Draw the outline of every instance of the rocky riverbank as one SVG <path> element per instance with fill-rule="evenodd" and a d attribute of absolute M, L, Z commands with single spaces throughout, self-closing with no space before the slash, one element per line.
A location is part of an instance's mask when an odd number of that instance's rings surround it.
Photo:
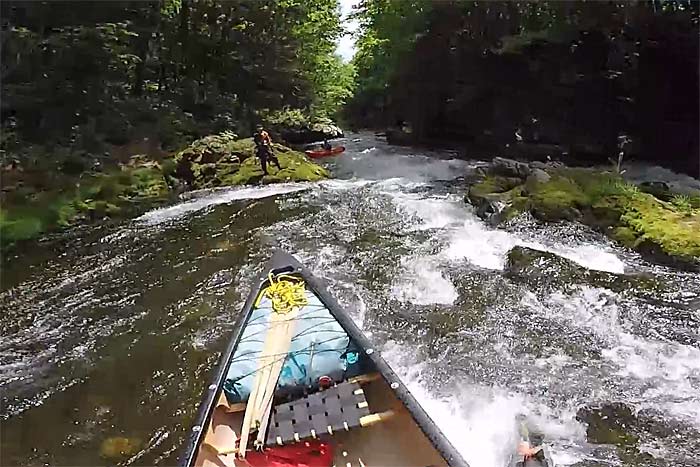
<path fill-rule="evenodd" d="M 700 268 L 700 193 L 672 193 L 665 184 L 645 183 L 638 185 L 625 181 L 617 173 L 585 168 L 570 168 L 557 163 L 536 162 L 526 163 L 496 157 L 483 173 L 481 179 L 470 186 L 466 198 L 476 209 L 478 215 L 496 226 L 525 212 L 544 222 L 577 221 L 588 225 L 621 243 L 659 262 L 696 270 Z"/>
<path fill-rule="evenodd" d="M 134 155 L 125 162 L 109 167 L 94 167 L 92 171 L 75 174 L 49 173 L 44 170 L 26 170 L 3 173 L 2 209 L 0 209 L 0 238 L 3 249 L 19 241 L 35 238 L 44 233 L 57 230 L 81 222 L 91 222 L 132 216 L 152 206 L 166 203 L 184 190 L 238 185 L 279 183 L 291 181 L 316 181 L 330 176 L 327 170 L 311 161 L 303 154 L 280 144 L 273 144 L 273 150 L 280 162 L 282 170 L 272 164 L 268 169 L 270 175 L 264 175 L 254 152 L 254 144 L 251 138 L 239 139 L 231 131 L 199 139 L 175 154 L 159 158 L 153 158 L 143 155 Z"/>

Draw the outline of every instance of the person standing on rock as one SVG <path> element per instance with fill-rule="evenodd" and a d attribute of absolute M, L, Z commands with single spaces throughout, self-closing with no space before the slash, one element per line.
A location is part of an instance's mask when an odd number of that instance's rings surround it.
<path fill-rule="evenodd" d="M 267 162 L 269 158 L 278 168 L 280 170 L 282 169 L 280 165 L 279 161 L 272 151 L 272 141 L 268 133 L 264 129 L 262 125 L 258 124 L 255 132 L 253 136 L 253 139 L 256 146 L 256 155 L 260 160 L 262 169 L 265 175 L 269 174 L 267 170 Z"/>

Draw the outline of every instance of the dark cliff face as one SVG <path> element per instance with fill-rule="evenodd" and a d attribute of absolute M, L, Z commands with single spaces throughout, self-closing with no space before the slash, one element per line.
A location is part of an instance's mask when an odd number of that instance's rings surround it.
<path fill-rule="evenodd" d="M 700 172 L 698 101 L 698 30 L 697 11 L 682 10 L 671 14 L 658 14 L 643 7 L 617 11 L 609 19 L 600 12 L 588 12 L 596 21 L 571 21 L 545 32 L 518 33 L 519 24 L 498 19 L 513 14 L 508 5 L 498 5 L 505 10 L 494 15 L 492 3 L 485 18 L 474 19 L 475 13 L 466 14 L 457 4 L 439 3 L 432 11 L 427 29 L 416 41 L 411 52 L 404 56 L 390 83 L 386 94 L 362 106 L 375 123 L 392 126 L 399 122 L 408 122 L 413 129 L 412 138 L 418 142 L 446 140 L 469 142 L 490 150 L 547 144 L 549 149 L 588 162 L 604 162 L 617 156 L 619 135 L 628 135 L 633 141 L 625 147 L 626 157 L 653 162 L 699 178 Z"/>

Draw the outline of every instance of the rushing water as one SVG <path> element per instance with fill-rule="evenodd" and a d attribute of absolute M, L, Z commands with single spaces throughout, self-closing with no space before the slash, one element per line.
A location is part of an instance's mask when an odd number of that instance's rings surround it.
<path fill-rule="evenodd" d="M 78 228 L 22 251 L 4 266 L 1 295 L 0 384 L 2 388 L 2 465 L 104 465 L 116 462 L 135 465 L 173 465 L 218 355 L 223 350 L 252 279 L 275 246 L 291 252 L 328 282 L 331 290 L 383 352 L 433 418 L 473 467 L 504 466 L 513 447 L 516 414 L 524 414 L 544 432 L 558 465 L 700 465 L 700 276 L 653 266 L 581 226 L 566 224 L 544 226 L 522 218 L 503 231 L 487 227 L 463 201 L 465 180 L 479 163 L 452 159 L 452 155 L 389 147 L 369 135 L 347 140 L 348 152 L 328 164 L 338 178 L 315 184 L 291 184 L 194 193 L 177 205 L 155 210 L 127 223 Z M 517 244 L 552 252 L 586 267 L 616 273 L 646 272 L 665 284 L 662 292 L 652 295 L 633 289 L 615 291 L 582 284 L 540 288 L 513 281 L 503 272 L 507 251 Z M 635 414 L 635 439 L 620 447 L 592 442 L 576 413 L 582 407 L 616 402 L 627 404 Z M 113 437 L 129 438 L 134 453 L 117 460 L 100 457 L 102 443 Z"/>

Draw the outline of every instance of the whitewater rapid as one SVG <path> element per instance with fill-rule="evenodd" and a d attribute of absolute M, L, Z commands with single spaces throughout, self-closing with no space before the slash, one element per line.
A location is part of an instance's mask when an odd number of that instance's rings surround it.
<path fill-rule="evenodd" d="M 391 147 L 371 136 L 363 135 L 346 143 L 346 154 L 326 162 L 337 178 L 321 182 L 221 189 L 190 193 L 179 202 L 113 227 L 75 233 L 55 256 L 37 258 L 29 278 L 18 281 L 0 294 L 8 331 L 0 339 L 0 385 L 5 390 L 3 427 L 8 441 L 2 446 L 14 463 L 96 464 L 100 442 L 110 436 L 134 437 L 142 443 L 130 462 L 135 465 L 173 464 L 205 382 L 227 338 L 252 281 L 274 247 L 284 248 L 322 277 L 431 416 L 472 467 L 505 467 L 516 442 L 515 416 L 523 415 L 543 433 L 558 465 L 627 465 L 614 446 L 591 443 L 576 412 L 587 405 L 620 402 L 653 419 L 655 429 L 640 437 L 638 449 L 651 455 L 650 465 L 689 465 L 700 447 L 693 434 L 700 429 L 700 312 L 686 304 L 700 302 L 700 277 L 657 267 L 578 224 L 541 225 L 524 216 L 502 230 L 484 224 L 464 201 L 465 177 L 483 162 L 456 159 L 453 154 Z M 653 300 L 632 290 L 615 291 L 588 284 L 562 284 L 559 290 L 541 290 L 510 281 L 504 274 L 508 252 L 516 245 L 552 253 L 586 268 L 618 274 L 648 273 L 668 286 Z M 42 419 L 52 434 L 29 441 L 22 433 Z M 66 409 L 77 414 L 73 425 L 64 423 Z M 38 442 L 45 446 L 48 458 L 32 450 Z M 119 410 L 127 400 L 138 409 Z"/>

